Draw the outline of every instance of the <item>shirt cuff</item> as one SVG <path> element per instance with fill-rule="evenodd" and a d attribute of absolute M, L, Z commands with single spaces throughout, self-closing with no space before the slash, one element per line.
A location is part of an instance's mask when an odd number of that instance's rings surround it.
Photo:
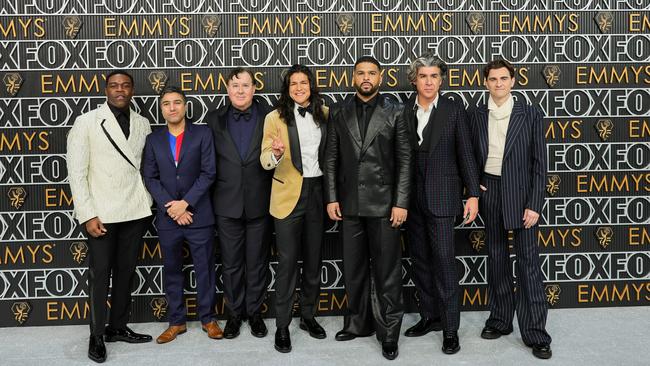
<path fill-rule="evenodd" d="M 284 154 L 278 159 L 276 159 L 275 155 L 272 153 L 274 152 L 270 152 L 272 163 L 273 161 L 274 167 L 278 167 L 277 166 L 282 160 L 284 156 Z"/>

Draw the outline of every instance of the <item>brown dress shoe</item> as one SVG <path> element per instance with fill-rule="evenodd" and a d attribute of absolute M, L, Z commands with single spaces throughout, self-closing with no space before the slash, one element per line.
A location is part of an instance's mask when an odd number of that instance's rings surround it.
<path fill-rule="evenodd" d="M 174 326 L 174 325 L 170 326 L 162 333 L 160 335 L 156 340 L 157 344 L 162 344 L 170 342 L 174 340 L 179 335 L 185 333 L 187 329 L 185 324 L 181 325 Z"/>
<path fill-rule="evenodd" d="M 219 339 L 223 338 L 223 330 L 221 329 L 216 321 L 212 321 L 210 322 L 202 325 L 202 330 L 206 332 L 207 332 L 209 338 L 215 339 Z"/>

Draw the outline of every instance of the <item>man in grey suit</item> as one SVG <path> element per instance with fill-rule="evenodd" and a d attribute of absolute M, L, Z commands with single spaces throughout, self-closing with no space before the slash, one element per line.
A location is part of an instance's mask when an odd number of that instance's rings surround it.
<path fill-rule="evenodd" d="M 88 236 L 89 260 L 88 278 L 90 310 L 90 337 L 88 355 L 93 361 L 102 362 L 107 358 L 104 342 L 122 341 L 132 343 L 150 342 L 151 336 L 133 332 L 127 325 L 130 313 L 132 281 L 143 234 L 150 221 L 152 200 L 145 187 L 140 172 L 140 164 L 146 136 L 151 132 L 149 121 L 129 108 L 134 91 L 133 77 L 124 71 L 113 71 L 106 77 L 106 89 L 107 102 L 98 108 L 78 117 L 69 133 L 67 141 L 67 165 L 69 181 L 74 201 L 75 216 Z M 110 317 L 106 328 L 107 296 L 112 272 L 112 283 Z"/>
<path fill-rule="evenodd" d="M 532 348 L 533 356 L 544 359 L 551 358 L 551 338 L 545 329 L 547 309 L 537 243 L 539 229 L 538 222 L 544 199 L 544 183 L 546 171 L 546 155 L 542 115 L 538 108 L 515 100 L 510 92 L 515 83 L 515 71 L 512 65 L 504 60 L 496 60 L 487 64 L 484 70 L 485 82 L 490 95 L 487 105 L 480 106 L 471 117 L 473 144 L 481 176 L 481 188 L 480 211 L 486 225 L 486 245 L 488 249 L 488 297 L 490 301 L 490 315 L 481 334 L 483 339 L 495 339 L 512 332 L 512 321 L 516 311 L 523 343 Z M 508 249 L 508 230 L 513 230 L 516 255 L 517 288 L 515 293 Z"/>

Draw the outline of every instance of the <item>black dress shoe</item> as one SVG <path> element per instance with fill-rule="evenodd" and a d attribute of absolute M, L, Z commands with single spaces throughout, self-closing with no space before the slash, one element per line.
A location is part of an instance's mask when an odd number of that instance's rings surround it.
<path fill-rule="evenodd" d="M 358 337 L 367 337 L 371 336 L 375 334 L 375 330 L 369 333 L 364 335 L 354 334 L 346 330 L 342 330 L 338 332 L 337 332 L 334 338 L 338 341 L 347 341 L 352 340 Z"/>
<path fill-rule="evenodd" d="M 513 332 L 512 328 L 503 331 L 493 327 L 489 326 L 486 325 L 483 329 L 481 333 L 481 337 L 485 339 L 496 339 L 502 336 L 503 335 L 507 335 Z"/>
<path fill-rule="evenodd" d="M 443 353 L 448 354 L 453 354 L 457 353 L 460 349 L 459 340 L 458 336 L 457 331 L 445 331 L 443 334 L 443 344 L 442 349 Z"/>
<path fill-rule="evenodd" d="M 355 339 L 357 337 L 356 335 L 344 330 L 340 330 L 342 331 L 337 332 L 335 336 L 335 340 L 338 341 L 347 341 Z"/>
<path fill-rule="evenodd" d="M 256 313 L 250 318 L 249 322 L 250 330 L 252 335 L 259 338 L 265 337 L 269 333 L 263 319 L 260 313 Z"/>
<path fill-rule="evenodd" d="M 438 331 L 442 330 L 441 322 L 441 318 L 427 318 L 425 317 L 420 319 L 415 325 L 406 330 L 404 335 L 408 337 L 419 337 L 427 334 L 432 331 Z"/>
<path fill-rule="evenodd" d="M 95 336 L 91 335 L 89 342 L 88 357 L 92 360 L 98 363 L 103 363 L 106 359 L 106 349 L 103 338 L 102 336 Z"/>
<path fill-rule="evenodd" d="M 326 338 L 326 332 L 318 323 L 314 318 L 308 319 L 301 318 L 300 323 L 300 328 L 309 332 L 310 336 L 314 338 L 321 339 Z"/>
<path fill-rule="evenodd" d="M 112 342 L 121 341 L 129 343 L 146 343 L 152 341 L 152 337 L 150 335 L 142 334 L 137 333 L 125 326 L 123 329 L 114 329 L 110 327 L 105 327 L 105 342 Z"/>
<path fill-rule="evenodd" d="M 292 348 L 291 345 L 290 334 L 287 326 L 281 328 L 277 328 L 275 335 L 275 349 L 282 353 L 286 353 L 290 352 Z"/>
<path fill-rule="evenodd" d="M 242 325 L 242 320 L 240 317 L 236 316 L 231 316 L 227 321 L 224 330 L 224 338 L 228 339 L 232 339 L 237 337 L 240 333 L 241 323 Z"/>
<path fill-rule="evenodd" d="M 382 342 L 382 354 L 386 359 L 390 360 L 394 360 L 398 355 L 398 346 L 397 342 L 390 342 L 384 341 L 386 342 Z"/>
<path fill-rule="evenodd" d="M 543 344 L 534 344 L 532 347 L 532 352 L 535 357 L 542 359 L 548 359 L 552 357 L 552 351 L 550 346 L 551 345 L 542 343 Z"/>

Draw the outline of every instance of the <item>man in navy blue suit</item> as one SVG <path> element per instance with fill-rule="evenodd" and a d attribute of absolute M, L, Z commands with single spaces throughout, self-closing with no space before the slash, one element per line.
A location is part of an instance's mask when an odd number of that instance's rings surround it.
<path fill-rule="evenodd" d="M 487 64 L 483 71 L 489 95 L 488 103 L 478 107 L 471 117 L 473 142 L 481 176 L 481 187 L 482 193 L 480 211 L 486 226 L 486 245 L 488 249 L 488 296 L 490 304 L 490 314 L 480 336 L 485 339 L 495 339 L 512 332 L 512 322 L 516 311 L 522 339 L 536 357 L 546 359 L 552 356 L 550 345 L 552 339 L 545 329 L 547 309 L 537 243 L 539 229 L 538 221 L 543 204 L 546 168 L 546 152 L 544 139 L 542 114 L 538 108 L 514 99 L 510 92 L 515 83 L 515 71 L 512 65 L 504 60 L 495 60 Z M 516 255 L 517 287 L 515 292 L 508 248 L 508 230 L 513 230 Z"/>
<path fill-rule="evenodd" d="M 203 330 L 213 339 L 223 338 L 223 332 L 215 320 L 215 265 L 213 244 L 214 240 L 214 219 L 210 197 L 210 187 L 216 176 L 215 156 L 212 134 L 207 127 L 194 125 L 185 119 L 186 97 L 180 88 L 170 86 L 163 89 L 159 98 L 160 107 L 167 126 L 152 133 L 146 139 L 143 161 L 143 172 L 145 184 L 157 205 L 156 224 L 163 256 L 164 274 L 164 283 L 169 309 L 168 315 L 169 326 L 157 339 L 157 343 L 167 343 L 186 331 L 186 311 L 183 299 L 184 283 L 182 246 L 184 241 L 188 243 L 192 258 L 196 275 L 198 302 L 198 311 Z"/>
<path fill-rule="evenodd" d="M 408 78 L 417 91 L 405 105 L 404 118 L 409 126 L 411 145 L 415 159 L 414 189 L 407 225 L 409 255 L 413 265 L 413 277 L 419 296 L 420 321 L 404 333 L 406 337 L 422 336 L 433 330 L 443 330 L 443 340 L 442 351 L 447 354 L 454 354 L 460 350 L 458 331 L 460 320 L 459 287 L 454 248 L 454 225 L 457 217 L 462 215 L 467 223 L 473 222 L 478 213 L 479 179 L 472 147 L 468 142 L 470 131 L 464 106 L 438 93 L 446 76 L 447 65 L 431 53 L 415 59 L 408 69 Z M 463 206 L 463 187 L 468 191 L 467 203 Z"/>

